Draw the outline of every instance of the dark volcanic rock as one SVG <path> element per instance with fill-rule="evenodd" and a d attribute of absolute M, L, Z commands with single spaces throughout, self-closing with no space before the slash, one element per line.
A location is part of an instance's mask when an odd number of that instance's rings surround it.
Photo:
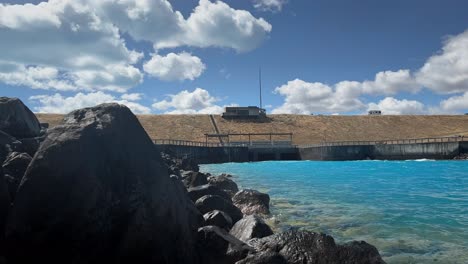
<path fill-rule="evenodd" d="M 22 101 L 17 98 L 0 97 L 0 130 L 1 130 L 14 137 L 19 139 L 24 138 L 29 138 L 39 136 L 41 131 L 41 127 L 39 122 L 36 116 L 24 105 Z"/>
<path fill-rule="evenodd" d="M 238 264 L 288 264 L 288 263 L 284 257 L 280 254 L 276 252 L 258 252 L 260 253 L 254 255 L 250 255 L 244 259 L 237 262 L 235 263 Z"/>
<path fill-rule="evenodd" d="M 10 206 L 10 200 L 9 193 L 7 185 L 2 168 L 0 166 L 0 230 L 2 230 L 2 232 L 0 232 L 0 256 L 3 256 L 4 252 L 4 248 L 5 244 L 4 243 L 4 234 L 3 230 L 5 230 L 5 226 L 8 213 Z"/>
<path fill-rule="evenodd" d="M 31 157 L 34 156 L 43 140 L 45 139 L 45 135 L 40 137 L 28 138 L 24 138 L 19 140 L 22 144 L 22 151 L 28 153 Z"/>
<path fill-rule="evenodd" d="M 32 161 L 22 180 L 9 216 L 6 231 L 9 263 L 30 263 L 44 261 L 48 263 L 197 263 L 195 248 L 199 215 L 178 181 L 168 176 L 167 169 L 152 142 L 136 118 L 127 107 L 115 104 L 104 104 L 91 108 L 86 108 L 72 112 L 64 118 L 64 123 L 51 129 Z"/>
<path fill-rule="evenodd" d="M 238 192 L 238 187 L 236 183 L 229 178 L 227 174 L 221 174 L 223 175 L 216 176 L 212 176 L 208 177 L 208 183 L 212 185 L 217 187 L 233 195 L 234 194 Z"/>
<path fill-rule="evenodd" d="M 353 242 L 349 244 L 340 245 L 336 245 L 334 239 L 330 236 L 323 234 L 319 234 L 307 231 L 290 230 L 286 232 L 273 235 L 263 238 L 250 240 L 249 243 L 255 248 L 257 252 L 268 252 L 277 253 L 284 257 L 287 263 L 296 264 L 308 263 L 311 264 L 320 264 L 324 263 L 335 264 L 381 264 L 385 263 L 381 258 L 376 248 L 364 242 Z M 262 258 L 261 254 L 257 253 L 253 253 L 248 257 L 249 261 L 240 263 L 258 263 L 256 261 Z"/>
<path fill-rule="evenodd" d="M 189 196 L 192 201 L 195 202 L 200 198 L 203 196 L 208 195 L 215 195 L 220 196 L 225 199 L 229 200 L 231 199 L 229 195 L 224 191 L 214 186 L 208 184 L 195 187 L 189 188 L 188 191 Z"/>
<path fill-rule="evenodd" d="M 198 249 L 201 258 L 200 262 L 204 264 L 231 264 L 245 257 L 250 252 L 253 250 L 250 246 L 237 239 L 222 229 L 216 226 L 205 226 L 198 229 Z M 229 246 L 231 249 L 227 250 Z"/>
<path fill-rule="evenodd" d="M 238 192 L 233 196 L 232 200 L 235 205 L 240 208 L 243 213 L 247 215 L 256 214 L 263 214 L 265 215 L 270 214 L 269 207 L 269 202 L 270 200 L 269 195 L 255 190 L 246 189 Z"/>
<path fill-rule="evenodd" d="M 199 172 L 191 171 L 187 171 L 181 174 L 184 184 L 187 188 L 195 187 L 208 184 L 207 178 L 206 174 Z"/>
<path fill-rule="evenodd" d="M 232 220 L 230 216 L 224 212 L 218 210 L 214 210 L 207 213 L 202 217 L 204 217 L 205 225 L 210 225 L 217 226 L 224 229 L 229 230 L 232 226 Z"/>
<path fill-rule="evenodd" d="M 195 204 L 198 210 L 203 214 L 207 213 L 211 211 L 216 210 L 222 211 L 228 214 L 231 218 L 234 224 L 243 217 L 243 216 L 240 210 L 235 206 L 234 206 L 230 200 L 227 200 L 222 197 L 215 195 L 205 195 L 197 200 Z"/>
<path fill-rule="evenodd" d="M 20 141 L 17 140 L 13 137 L 7 134 L 2 131 L 0 131 L 0 164 L 2 164 L 10 153 L 15 151 L 19 151 L 22 149 L 22 145 Z"/>
<path fill-rule="evenodd" d="M 7 176 L 6 180 L 7 182 L 11 200 L 13 200 L 18 187 L 25 172 L 28 166 L 32 159 L 30 155 L 26 153 L 12 152 L 6 159 L 2 166 L 4 171 Z"/>
<path fill-rule="evenodd" d="M 193 171 L 198 172 L 199 170 L 199 166 L 194 159 L 189 158 L 187 157 L 183 157 L 185 158 L 177 159 L 176 158 L 175 163 L 178 168 L 182 170 L 189 171 Z"/>
<path fill-rule="evenodd" d="M 259 217 L 255 215 L 246 216 L 237 222 L 231 229 L 230 234 L 234 236 L 240 240 L 246 242 L 251 239 L 256 238 L 261 238 L 272 235 L 274 233 L 269 226 Z"/>

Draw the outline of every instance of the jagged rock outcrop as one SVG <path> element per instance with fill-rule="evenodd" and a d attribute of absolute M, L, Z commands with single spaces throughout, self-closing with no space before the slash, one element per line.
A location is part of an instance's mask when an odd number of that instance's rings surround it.
<path fill-rule="evenodd" d="M 235 223 L 235 224 L 230 231 L 230 234 L 234 236 L 240 240 L 246 242 L 254 238 L 261 238 L 272 235 L 274 233 L 271 229 L 259 216 L 255 215 L 248 215 L 243 218 Z"/>
<path fill-rule="evenodd" d="M 18 187 L 27 168 L 32 159 L 30 155 L 26 153 L 12 152 L 7 157 L 2 166 L 4 171 L 10 194 L 10 199 L 13 201 Z"/>
<path fill-rule="evenodd" d="M 41 127 L 39 122 L 36 116 L 24 105 L 22 101 L 17 98 L 0 97 L 0 130 L 18 139 L 26 138 L 30 138 L 39 136 L 41 131 Z"/>
<path fill-rule="evenodd" d="M 167 169 L 152 142 L 136 118 L 127 107 L 115 104 L 105 104 L 94 107 L 77 110 L 65 116 L 63 123 L 49 130 L 46 139 L 41 145 L 24 176 L 17 193 L 14 205 L 10 211 L 6 229 L 8 259 L 9 263 L 28 263 L 45 261 L 49 263 L 197 263 L 196 245 L 199 214 L 187 196 L 182 185 L 168 175 Z"/>
<path fill-rule="evenodd" d="M 224 191 L 216 187 L 209 184 L 205 184 L 207 185 L 196 186 L 198 187 L 192 187 L 188 189 L 188 193 L 190 198 L 193 202 L 195 202 L 200 198 L 203 196 L 208 195 L 216 195 L 221 197 L 227 200 L 231 200 L 230 195 Z"/>
<path fill-rule="evenodd" d="M 232 227 L 233 223 L 232 222 L 232 218 L 226 213 L 222 211 L 217 210 L 213 210 L 203 215 L 204 219 L 204 225 L 210 226 L 208 225 L 210 225 L 219 227 L 223 229 L 228 230 Z"/>
<path fill-rule="evenodd" d="M 222 211 L 228 214 L 231 218 L 233 223 L 235 223 L 240 220 L 243 216 L 241 212 L 237 207 L 233 205 L 231 201 L 217 195 L 205 195 L 196 201 L 195 205 L 199 211 L 203 214 L 207 213 L 211 211 L 216 210 Z"/>
<path fill-rule="evenodd" d="M 279 254 L 290 264 L 300 264 L 304 263 L 313 264 L 340 264 L 344 263 L 349 264 L 385 264 L 376 248 L 365 242 L 353 242 L 342 245 L 336 245 L 334 239 L 330 236 L 324 234 L 320 234 L 307 231 L 291 230 L 285 232 L 276 234 L 259 239 L 253 239 L 248 242 L 255 248 L 257 253 L 251 253 L 244 261 L 238 262 L 243 264 L 262 263 L 260 260 L 265 257 L 261 255 L 266 253 Z"/>
<path fill-rule="evenodd" d="M 239 191 L 237 184 L 232 180 L 226 174 L 222 174 L 218 176 L 212 176 L 208 177 L 208 183 L 221 189 L 225 191 L 231 195 L 232 196 Z"/>
<path fill-rule="evenodd" d="M 248 215 L 257 214 L 261 214 L 266 215 L 270 214 L 269 207 L 269 203 L 270 199 L 268 194 L 262 193 L 258 191 L 249 189 L 245 189 L 238 192 L 233 196 L 232 201 L 237 207 L 241 209 L 242 213 Z"/>

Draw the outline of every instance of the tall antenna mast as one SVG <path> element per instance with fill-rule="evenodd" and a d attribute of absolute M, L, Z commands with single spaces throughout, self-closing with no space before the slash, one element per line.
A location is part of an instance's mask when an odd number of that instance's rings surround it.
<path fill-rule="evenodd" d="M 260 101 L 260 108 L 262 108 L 262 88 L 261 73 L 261 67 L 259 67 L 259 85 Z"/>

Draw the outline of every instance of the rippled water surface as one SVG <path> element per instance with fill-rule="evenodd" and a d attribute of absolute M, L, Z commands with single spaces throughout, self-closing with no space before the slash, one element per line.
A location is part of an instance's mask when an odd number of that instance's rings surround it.
<path fill-rule="evenodd" d="M 376 246 L 388 263 L 468 263 L 468 161 L 356 161 L 346 162 L 284 161 L 279 162 L 237 163 L 202 165 L 202 171 L 214 174 L 227 173 L 234 175 L 236 181 L 241 187 L 257 189 L 270 194 L 273 217 L 271 221 L 276 229 L 283 229 L 293 227 L 328 233 L 335 237 L 338 242 L 353 240 L 364 240 Z"/>

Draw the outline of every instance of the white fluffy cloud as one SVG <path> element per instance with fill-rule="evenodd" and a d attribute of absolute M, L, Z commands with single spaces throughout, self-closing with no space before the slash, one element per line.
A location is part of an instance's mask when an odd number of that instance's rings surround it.
<path fill-rule="evenodd" d="M 468 92 L 467 92 L 462 95 L 458 96 L 454 96 L 440 102 L 440 112 L 446 112 L 450 113 L 455 112 L 462 110 L 468 110 Z"/>
<path fill-rule="evenodd" d="M 284 104 L 278 108 L 274 109 L 271 113 L 278 114 L 284 113 L 295 114 L 310 114 L 316 112 L 344 112 L 358 110 L 363 108 L 364 104 L 354 95 L 353 88 L 355 84 L 351 82 L 344 82 L 336 85 L 334 88 L 328 85 L 321 83 L 310 83 L 299 79 L 295 79 L 282 86 L 276 88 L 274 92 L 285 97 Z"/>
<path fill-rule="evenodd" d="M 93 8 L 78 1 L 64 0 L 52 0 L 41 4 L 10 5 L 0 4 L 0 60 L 2 64 L 14 65 L 16 69 L 8 71 L 1 71 L 1 80 L 9 84 L 27 85 L 33 88 L 65 90 L 91 89 L 96 90 L 114 90 L 123 91 L 141 83 L 142 75 L 139 70 L 132 65 L 140 59 L 143 54 L 127 49 L 119 34 L 118 30 L 111 22 L 100 19 L 95 13 Z M 48 70 L 50 75 L 45 79 L 34 75 L 34 71 L 43 71 Z"/>
<path fill-rule="evenodd" d="M 143 95 L 144 94 L 138 93 L 133 93 L 129 94 L 125 94 L 121 95 L 121 99 L 123 100 L 132 101 L 137 101 L 141 100 L 141 99 Z"/>
<path fill-rule="evenodd" d="M 439 106 L 426 110 L 424 105 L 418 101 L 404 100 L 398 100 L 390 96 L 377 103 L 373 103 L 368 107 L 379 109 L 388 114 L 419 114 L 427 112 L 439 113 L 460 111 L 468 108 L 468 30 L 458 35 L 450 37 L 445 43 L 440 53 L 429 58 L 422 68 L 413 73 L 409 70 L 385 71 L 377 73 L 374 80 L 368 80 L 363 82 L 349 81 L 342 81 L 332 86 L 321 83 L 310 83 L 297 79 L 275 89 L 276 93 L 284 96 L 284 104 L 273 110 L 273 113 L 294 113 L 309 114 L 315 112 L 345 112 L 362 109 L 363 105 L 360 98 L 365 95 L 395 95 L 402 92 L 417 93 L 424 88 L 440 93 L 465 93 L 461 95 L 457 95 L 442 101 Z"/>
<path fill-rule="evenodd" d="M 184 46 L 232 48 L 240 52 L 253 50 L 266 38 L 272 26 L 262 18 L 256 18 L 248 11 L 234 9 L 220 1 L 202 0 L 186 20 L 178 11 L 174 10 L 168 0 L 104 0 L 100 1 L 82 0 L 51 0 L 37 4 L 0 4 L 0 81 L 12 85 L 23 85 L 38 89 L 72 90 L 125 92 L 143 81 L 143 74 L 136 65 L 143 56 L 142 52 L 129 50 L 121 33 L 126 33 L 136 40 L 144 40 L 152 42 L 157 49 Z M 161 58 L 165 63 L 162 69 L 156 69 L 155 65 L 148 66 L 149 71 L 169 80 L 176 79 L 194 79 L 203 72 L 204 66 L 195 56 L 191 56 L 189 61 L 182 61 L 190 57 L 183 53 L 176 58 L 172 55 Z M 185 70 L 176 71 L 174 67 L 183 64 Z M 192 68 L 188 71 L 186 63 L 191 63 Z M 173 63 L 173 68 L 167 68 L 168 64 Z"/>
<path fill-rule="evenodd" d="M 269 23 L 262 18 L 256 18 L 249 12 L 245 10 L 237 10 L 232 8 L 222 1 L 211 2 L 210 0 L 200 0 L 198 5 L 187 19 L 180 22 L 181 28 L 177 34 L 172 34 L 163 39 L 154 42 L 157 49 L 162 48 L 168 48 L 182 46 L 211 47 L 225 47 L 234 49 L 240 52 L 244 52 L 249 51 L 255 48 L 266 38 L 272 27 Z"/>
<path fill-rule="evenodd" d="M 218 114 L 223 113 L 224 107 L 214 104 L 219 101 L 219 99 L 210 95 L 208 91 L 201 88 L 196 88 L 194 91 L 190 92 L 186 90 L 174 95 L 169 95 L 167 99 L 160 101 L 155 102 L 152 106 L 153 108 L 158 110 L 163 111 L 167 114 Z"/>
<path fill-rule="evenodd" d="M 254 6 L 257 9 L 263 11 L 277 12 L 281 11 L 284 4 L 288 1 L 284 0 L 253 0 Z"/>
<path fill-rule="evenodd" d="M 453 93 L 468 92 L 468 30 L 458 35 L 448 38 L 441 52 L 429 58 L 421 69 L 416 74 L 418 82 L 428 88 L 438 93 Z"/>
<path fill-rule="evenodd" d="M 402 115 L 419 114 L 423 114 L 426 112 L 424 104 L 418 101 L 412 100 L 405 100 L 407 99 L 399 100 L 392 97 L 387 97 L 377 103 L 370 103 L 367 110 L 381 110 L 384 115 Z"/>
<path fill-rule="evenodd" d="M 80 108 L 89 107 L 104 103 L 108 103 L 113 102 L 125 105 L 131 109 L 136 114 L 147 114 L 151 113 L 151 109 L 138 103 L 126 100 L 118 100 L 113 96 L 101 91 L 90 93 L 78 93 L 74 96 L 66 97 L 57 93 L 53 95 L 39 95 L 30 97 L 29 100 L 35 103 L 39 104 L 39 106 L 33 108 L 36 112 L 47 113 L 67 113 Z"/>
<path fill-rule="evenodd" d="M 157 54 L 153 54 L 151 59 L 145 63 L 143 67 L 145 72 L 153 76 L 165 81 L 184 80 L 193 80 L 197 78 L 202 74 L 206 67 L 202 62 L 200 58 L 192 55 L 186 52 L 179 53 L 181 54 L 170 53 L 165 56 L 161 56 Z"/>

